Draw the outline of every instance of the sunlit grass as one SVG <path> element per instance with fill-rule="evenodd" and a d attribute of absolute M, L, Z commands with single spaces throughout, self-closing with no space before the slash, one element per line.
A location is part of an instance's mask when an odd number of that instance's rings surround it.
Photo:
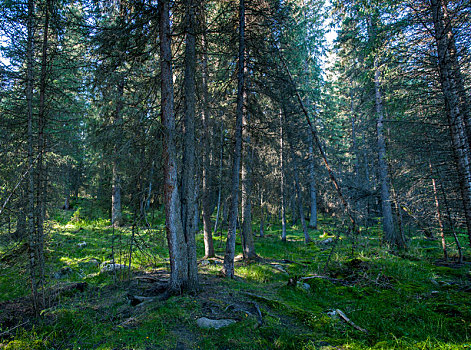
<path fill-rule="evenodd" d="M 13 336 L 0 342 L 4 349 L 122 349 L 175 348 L 179 342 L 192 349 L 326 349 L 330 348 L 361 349 L 470 349 L 471 321 L 470 293 L 465 291 L 471 277 L 469 265 L 458 267 L 437 266 L 434 262 L 441 257 L 440 242 L 423 239 L 420 235 L 408 237 L 408 252 L 395 252 L 382 243 L 380 225 L 361 230 L 366 235 L 356 238 L 353 251 L 351 237 L 345 235 L 346 231 L 332 218 L 320 216 L 318 230 L 309 230 L 313 243 L 304 244 L 302 228 L 288 226 L 287 243 L 280 242 L 281 226 L 275 222 L 267 225 L 264 238 L 255 237 L 256 250 L 261 260 L 248 263 L 241 261 L 236 263 L 236 281 L 219 278 L 222 267 L 220 261 L 199 266 L 201 276 L 208 276 L 214 284 L 202 286 L 204 296 L 205 288 L 213 288 L 209 299 L 191 295 L 171 298 L 164 302 L 155 301 L 140 309 L 129 306 L 126 297 L 130 283 L 125 272 L 115 280 L 112 274 L 101 272 L 101 264 L 111 262 L 113 245 L 115 263 L 128 265 L 133 219 L 127 216 L 127 226 L 113 229 L 90 202 L 83 201 L 83 210 L 59 211 L 52 215 L 46 253 L 48 286 L 86 281 L 89 285 L 86 291 L 61 296 L 60 302 L 44 312 L 44 321 L 32 329 L 19 328 Z M 169 269 L 162 212 L 155 212 L 151 229 L 140 229 L 135 238 L 141 246 L 134 245 L 131 268 L 134 273 Z M 15 263 L 0 263 L 0 302 L 29 295 L 25 255 Z M 194 322 L 200 316 L 237 318 L 237 324 L 218 331 L 200 330 Z M 248 317 L 226 309 L 232 304 L 238 306 L 242 301 L 248 305 L 255 301 L 262 311 L 264 324 L 258 325 L 255 317 Z M 287 286 L 288 278 L 317 275 L 328 276 L 334 280 L 318 279 L 306 280 L 296 287 Z M 328 315 L 339 308 L 357 325 L 369 331 L 365 334 L 338 318 Z M 216 254 L 220 259 L 224 256 L 226 230 L 214 237 Z M 197 236 L 198 260 L 204 256 L 203 236 L 200 232 Z M 342 238 L 335 244 L 321 244 L 321 240 L 338 235 Z M 243 292 L 259 295 L 262 299 L 248 299 Z M 236 255 L 241 255 L 240 236 L 237 236 Z M 65 268 L 70 268 L 62 277 L 56 279 L 55 274 Z M 130 318 L 132 327 L 122 325 Z M 254 232 L 258 234 L 258 225 L 254 223 Z M 465 254 L 469 256 L 469 248 L 465 246 Z M 272 266 L 279 265 L 285 272 Z M 219 310 L 214 316 L 211 309 Z M 464 243 L 467 237 L 459 236 Z"/>

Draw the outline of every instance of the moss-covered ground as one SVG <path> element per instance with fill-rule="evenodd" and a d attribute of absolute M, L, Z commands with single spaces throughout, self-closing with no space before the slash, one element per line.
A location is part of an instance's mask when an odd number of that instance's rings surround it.
<path fill-rule="evenodd" d="M 458 265 L 441 261 L 439 241 L 429 240 L 413 232 L 408 234 L 408 250 L 396 253 L 381 243 L 381 233 L 377 227 L 365 228 L 352 247 L 352 238 L 345 235 L 330 218 L 321 217 L 318 230 L 309 230 L 314 242 L 304 245 L 301 229 L 295 226 L 289 229 L 287 243 L 280 242 L 280 225 L 267 225 L 264 238 L 255 237 L 256 250 L 261 259 L 246 263 L 240 258 L 241 246 L 237 244 L 236 280 L 227 280 L 220 276 L 225 233 L 215 237 L 217 258 L 203 261 L 203 242 L 201 232 L 197 237 L 201 291 L 196 295 L 175 296 L 163 301 L 158 298 L 133 306 L 128 295 L 152 297 L 154 281 L 166 280 L 168 269 L 168 257 L 161 213 L 154 213 L 149 229 L 134 230 L 134 247 L 131 267 L 114 274 L 100 271 L 100 264 L 111 261 L 113 248 L 115 262 L 129 266 L 129 244 L 132 234 L 132 225 L 113 230 L 105 220 L 87 218 L 79 209 L 74 211 L 59 211 L 52 216 L 49 224 L 46 255 L 47 291 L 47 306 L 39 319 L 34 318 L 30 305 L 26 250 L 22 243 L 1 243 L 0 254 L 0 349 L 466 349 L 471 348 L 471 277 L 469 264 Z M 195 320 L 201 317 L 234 319 L 237 323 L 218 330 L 199 329 Z M 333 243 L 319 243 L 334 234 L 340 236 L 332 253 Z M 67 288 L 77 282 L 87 282 L 84 288 Z M 341 310 L 351 323 L 346 322 L 336 310 Z M 461 235 L 462 244 L 466 246 L 466 237 Z M 322 276 L 309 279 L 300 280 L 310 276 Z"/>

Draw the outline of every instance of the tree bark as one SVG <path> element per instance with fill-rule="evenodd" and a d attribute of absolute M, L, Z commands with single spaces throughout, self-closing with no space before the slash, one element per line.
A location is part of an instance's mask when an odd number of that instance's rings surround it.
<path fill-rule="evenodd" d="M 315 160 L 313 152 L 313 143 L 312 136 L 309 132 L 308 140 L 309 144 L 309 168 L 310 190 L 310 216 L 309 227 L 317 229 L 317 200 L 316 183 L 315 164 Z"/>
<path fill-rule="evenodd" d="M 252 184 L 252 174 L 253 152 L 251 145 L 249 126 L 250 116 L 246 109 L 243 114 L 243 125 L 242 129 L 243 149 L 243 156 L 241 176 L 241 184 L 242 190 L 241 196 L 242 218 L 242 225 L 241 234 L 243 245 L 243 257 L 247 260 L 255 259 L 257 255 L 255 251 L 254 240 L 252 226 L 252 206 L 251 202 Z"/>
<path fill-rule="evenodd" d="M 281 184 L 281 213 L 282 229 L 281 240 L 285 243 L 287 234 L 286 229 L 286 209 L 285 186 L 285 180 L 284 157 L 284 135 L 283 131 L 284 121 L 283 114 L 280 108 L 279 116 L 280 122 L 280 162 Z"/>
<path fill-rule="evenodd" d="M 210 140 L 209 127 L 210 115 L 208 106 L 209 102 L 208 83 L 208 79 L 209 75 L 208 68 L 207 41 L 206 36 L 207 29 L 205 19 L 203 23 L 204 26 L 202 38 L 202 78 L 203 100 L 203 110 L 202 119 L 204 138 L 203 164 L 202 179 L 202 188 L 203 194 L 202 199 L 203 221 L 205 256 L 206 258 L 215 257 L 211 223 L 210 182 L 210 152 L 212 152 Z M 216 221 L 218 220 L 220 199 L 220 191 L 218 197 L 218 211 Z"/>
<path fill-rule="evenodd" d="M 36 245 L 35 214 L 35 209 L 34 196 L 35 190 L 33 162 L 33 107 L 32 103 L 33 99 L 33 70 L 34 38 L 34 4 L 33 0 L 28 0 L 27 38 L 27 83 L 26 92 L 28 123 L 28 164 L 30 170 L 28 174 L 28 206 L 27 215 L 29 254 L 29 271 L 31 282 L 31 287 L 33 307 L 36 315 L 39 315 L 40 308 L 40 300 L 38 288 Z"/>
<path fill-rule="evenodd" d="M 223 224 L 225 217 L 225 206 L 224 208 L 221 219 L 220 219 L 222 188 L 222 178 L 223 164 L 224 142 L 224 132 L 223 125 L 221 122 L 220 145 L 220 153 L 219 166 L 218 179 L 219 183 L 218 188 L 218 196 L 217 203 L 216 218 L 213 231 L 213 235 L 215 236 L 217 232 L 219 221 L 222 221 L 221 228 Z M 208 247 L 210 241 L 213 245 L 213 242 L 208 240 Z M 207 245 L 205 243 L 205 250 Z M 213 249 L 214 252 L 214 248 Z"/>
<path fill-rule="evenodd" d="M 386 158 L 386 146 L 383 127 L 384 118 L 383 103 L 381 91 L 380 74 L 377 57 L 376 59 L 375 57 L 374 66 L 375 105 L 377 117 L 376 130 L 377 128 L 377 141 L 378 163 L 378 173 L 380 181 L 381 191 L 380 189 L 382 214 L 382 223 L 385 241 L 394 246 L 402 248 L 404 244 L 400 234 L 396 231 L 394 227 L 391 203 L 391 197 L 390 193 L 388 168 Z"/>
<path fill-rule="evenodd" d="M 229 217 L 229 225 L 223 269 L 223 274 L 229 278 L 234 278 L 234 262 L 238 206 L 239 178 L 242 144 L 242 123 L 243 115 L 244 95 L 245 85 L 244 87 L 245 47 L 245 0 L 240 0 L 239 5 L 239 42 L 238 65 L 238 76 L 237 99 L 235 135 L 235 142 L 232 173 L 231 199 Z"/>
<path fill-rule="evenodd" d="M 113 151 L 112 176 L 112 207 L 111 224 L 116 227 L 121 226 L 122 224 L 122 216 L 121 193 L 121 183 L 119 154 L 119 150 L 118 145 L 115 145 Z M 117 134 L 116 129 L 121 128 L 122 122 L 122 118 L 121 114 L 122 106 L 122 100 L 124 92 L 124 81 L 122 77 L 117 85 L 117 96 L 116 107 L 113 118 L 113 122 L 115 133 Z"/>
<path fill-rule="evenodd" d="M 185 65 L 184 88 L 184 151 L 183 160 L 182 189 L 183 196 L 182 201 L 182 216 L 183 230 L 187 247 L 188 274 L 187 287 L 188 291 L 194 291 L 198 289 L 197 261 L 196 252 L 196 244 L 195 237 L 197 229 L 195 219 L 198 214 L 195 178 L 195 95 L 195 81 L 196 59 L 196 53 L 195 49 L 196 43 L 195 33 L 196 29 L 195 0 L 190 0 L 186 2 L 186 28 Z"/>
<path fill-rule="evenodd" d="M 177 176 L 175 133 L 174 97 L 173 82 L 169 6 L 169 0 L 161 0 L 159 4 L 160 59 L 161 73 L 161 111 L 162 125 L 164 133 L 163 151 L 164 169 L 164 199 L 166 218 L 166 228 L 171 270 L 168 289 L 168 293 L 173 294 L 180 294 L 186 285 L 188 274 L 188 263 L 187 246 L 185 239 L 181 217 L 181 202 L 179 196 Z"/>
<path fill-rule="evenodd" d="M 450 133 L 452 141 L 453 151 L 457 166 L 459 183 L 463 204 L 469 240 L 471 245 L 471 188 L 470 151 L 468 136 L 466 132 L 465 119 L 465 109 L 460 102 L 460 96 L 459 89 L 453 76 L 453 60 L 450 54 L 449 47 L 450 43 L 445 24 L 442 4 L 442 0 L 431 0 L 431 6 L 434 29 L 438 55 L 438 66 L 442 93 L 443 93 L 447 117 L 450 128 Z"/>
<path fill-rule="evenodd" d="M 298 204 L 299 214 L 301 222 L 303 228 L 304 238 L 305 244 L 307 244 L 311 241 L 305 219 L 301 188 L 300 187 L 299 179 L 297 162 L 296 155 L 293 149 L 291 149 L 292 156 L 293 168 L 295 186 L 295 190 L 297 198 Z"/>
<path fill-rule="evenodd" d="M 433 171 L 433 169 L 431 161 L 429 159 L 429 166 L 431 177 L 432 187 L 434 198 L 436 213 L 440 231 L 441 240 L 442 248 L 444 256 L 444 260 L 447 261 L 448 257 L 445 236 L 444 227 L 440 209 L 439 197 L 438 195 L 436 183 Z"/>

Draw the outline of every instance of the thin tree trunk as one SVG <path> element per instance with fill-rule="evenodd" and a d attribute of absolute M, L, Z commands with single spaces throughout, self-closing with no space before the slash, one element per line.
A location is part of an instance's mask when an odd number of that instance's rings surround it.
<path fill-rule="evenodd" d="M 209 115 L 208 79 L 209 75 L 208 68 L 207 43 L 206 34 L 207 29 L 205 19 L 203 23 L 204 27 L 202 38 L 202 46 L 203 50 L 202 57 L 202 83 L 203 95 L 202 122 L 203 126 L 204 140 L 202 179 L 202 187 L 203 195 L 202 199 L 203 221 L 204 236 L 205 256 L 207 258 L 215 256 L 212 233 L 211 230 L 211 222 L 210 183 L 209 179 L 210 173 L 210 153 L 212 152 L 210 140 L 209 123 L 210 113 Z M 220 198 L 220 191 L 218 197 L 218 212 L 219 210 Z M 219 213 L 217 213 L 216 222 L 217 222 Z M 215 224 L 215 233 L 216 231 L 217 224 Z M 204 15 L 204 7 L 202 11 Z"/>
<path fill-rule="evenodd" d="M 237 220 L 238 212 L 239 173 L 240 167 L 242 144 L 242 126 L 244 99 L 244 92 L 245 88 L 244 84 L 245 50 L 245 0 L 240 0 L 239 5 L 239 43 L 238 66 L 238 77 L 237 100 L 236 116 L 235 137 L 235 144 L 233 160 L 232 177 L 231 200 L 229 219 L 229 225 L 226 246 L 226 251 L 224 259 L 223 272 L 226 277 L 234 278 L 234 262 Z"/>
<path fill-rule="evenodd" d="M 317 229 L 317 200 L 316 183 L 315 164 L 315 160 L 313 152 L 313 143 L 312 136 L 310 133 L 308 137 L 309 145 L 309 168 L 310 190 L 310 218 L 309 227 Z"/>
<path fill-rule="evenodd" d="M 458 262 L 461 263 L 463 262 L 463 258 L 462 249 L 461 245 L 456 233 L 452 218 L 451 216 L 450 207 L 449 208 L 447 197 L 443 187 L 443 179 L 440 172 L 438 170 L 437 172 L 438 176 L 442 184 L 440 187 L 443 198 L 443 202 L 446 209 L 446 213 L 448 220 L 449 226 L 454 238 L 455 242 L 458 252 Z"/>
<path fill-rule="evenodd" d="M 168 289 L 168 294 L 180 294 L 186 286 L 188 275 L 188 263 L 187 246 L 185 239 L 181 217 L 181 202 L 179 196 L 177 177 L 176 150 L 175 141 L 175 125 L 173 81 L 171 47 L 171 38 L 169 8 L 169 0 L 163 0 L 159 2 L 159 11 L 160 19 L 159 23 L 160 41 L 161 89 L 161 107 L 162 123 L 164 134 L 163 150 L 164 170 L 164 200 L 166 216 L 166 224 L 167 238 L 169 250 L 171 271 Z"/>
<path fill-rule="evenodd" d="M 293 186 L 294 190 L 291 194 L 290 199 L 291 215 L 292 213 L 291 224 L 292 226 L 296 225 L 298 220 L 298 212 L 296 200 L 296 185 L 294 182 Z"/>
<path fill-rule="evenodd" d="M 114 150 L 112 168 L 112 207 L 111 224 L 117 227 L 122 225 L 122 216 L 121 193 L 121 183 L 119 155 L 119 150 L 117 145 L 115 145 Z M 121 116 L 122 104 L 122 100 L 124 92 L 124 80 L 121 78 L 117 86 L 117 99 L 115 112 L 113 118 L 113 124 L 115 127 L 115 131 L 117 128 L 121 128 L 122 120 Z"/>
<path fill-rule="evenodd" d="M 223 159 L 224 139 L 223 141 L 224 130 L 222 125 L 221 123 L 220 152 L 219 170 L 218 177 L 219 181 L 218 190 L 218 196 L 217 205 L 216 218 L 214 226 L 213 235 L 215 236 L 217 232 L 219 222 L 220 214 L 221 203 L 222 185 L 222 177 L 223 163 Z M 205 252 L 206 250 L 207 245 L 209 249 L 209 244 L 213 245 L 212 240 L 212 238 L 210 242 L 208 239 L 208 243 L 205 243 Z M 224 216 L 224 211 L 223 209 L 222 221 L 224 222 L 225 214 Z M 213 250 L 213 254 L 214 252 L 214 248 L 212 248 Z"/>
<path fill-rule="evenodd" d="M 284 120 L 281 108 L 279 113 L 280 125 L 280 162 L 281 184 L 281 213 L 282 229 L 281 240 L 285 243 L 287 234 L 286 229 L 286 209 L 285 186 L 285 181 L 284 158 L 284 131 L 283 133 Z"/>
<path fill-rule="evenodd" d="M 197 193 L 195 178 L 196 171 L 195 162 L 195 95 L 196 43 L 196 39 L 195 35 L 196 29 L 195 0 L 190 0 L 186 2 L 186 30 L 185 63 L 184 90 L 184 147 L 183 164 L 182 187 L 182 216 L 183 230 L 187 247 L 188 260 L 188 271 L 187 290 L 194 291 L 198 289 L 197 261 L 196 252 L 196 242 L 195 237 L 197 229 L 195 219 L 198 214 Z"/>
<path fill-rule="evenodd" d="M 297 198 L 300 218 L 303 229 L 305 243 L 308 244 L 311 240 L 308 231 L 305 219 L 301 188 L 300 187 L 297 162 L 295 152 L 291 149 L 292 156 L 293 168 L 295 186 L 295 190 Z"/>
<path fill-rule="evenodd" d="M 145 210 L 148 210 L 150 206 L 150 202 L 152 193 L 152 187 L 154 171 L 154 161 L 152 161 L 151 166 L 149 173 L 149 183 L 148 187 L 147 196 L 145 207 Z"/>
<path fill-rule="evenodd" d="M 375 102 L 377 118 L 377 122 L 376 126 L 377 132 L 378 171 L 381 189 L 380 191 L 381 197 L 382 219 L 382 223 L 384 234 L 384 238 L 386 242 L 400 248 L 404 247 L 404 243 L 399 232 L 397 232 L 394 227 L 391 203 L 388 168 L 386 160 L 386 146 L 383 128 L 384 116 L 383 105 L 383 101 L 381 93 L 380 73 L 378 63 L 378 58 L 375 58 L 374 63 Z"/>
<path fill-rule="evenodd" d="M 48 44 L 51 1 L 47 0 L 45 6 L 42 47 L 41 67 L 39 87 L 38 131 L 38 149 L 39 155 L 37 163 L 37 174 L 35 218 L 36 222 L 36 254 L 38 273 L 38 286 L 41 291 L 40 308 L 46 307 L 45 300 L 45 295 L 43 290 L 45 282 L 44 267 L 45 269 L 44 252 L 44 227 L 46 211 L 47 181 L 47 171 L 44 160 L 46 155 L 46 137 L 45 133 L 46 119 L 46 90 L 48 70 Z"/>
<path fill-rule="evenodd" d="M 28 219 L 27 223 L 28 227 L 29 259 L 29 271 L 31 282 L 31 287 L 33 307 L 36 315 L 39 315 L 40 308 L 40 300 L 38 288 L 36 245 L 35 214 L 34 192 L 35 192 L 33 161 L 33 109 L 32 105 L 33 93 L 33 66 L 34 22 L 34 4 L 33 0 L 28 0 L 27 40 L 27 80 L 26 95 L 27 103 L 28 125 L 28 164 L 30 170 L 28 174 L 28 208 L 27 213 Z"/>
<path fill-rule="evenodd" d="M 257 257 L 255 250 L 253 233 L 252 228 L 252 206 L 251 202 L 252 182 L 252 174 L 253 152 L 251 145 L 249 126 L 250 120 L 250 116 L 245 109 L 243 116 L 243 126 L 242 130 L 243 148 L 243 156 L 241 176 L 241 185 L 242 189 L 241 197 L 242 219 L 242 225 L 241 234 L 243 245 L 243 255 L 244 259 L 249 260 L 253 259 Z"/>
<path fill-rule="evenodd" d="M 112 215 L 111 222 L 113 226 L 121 226 L 122 222 L 121 196 L 121 179 L 118 170 L 118 161 L 113 159 L 112 170 Z"/>
<path fill-rule="evenodd" d="M 447 261 L 448 259 L 446 244 L 444 229 L 444 227 L 441 214 L 438 194 L 436 184 L 435 178 L 434 177 L 432 164 L 430 160 L 429 161 L 429 167 L 431 175 L 432 185 L 432 186 L 434 197 L 436 213 L 440 231 L 441 240 L 442 248 L 444 256 L 444 260 Z"/>
<path fill-rule="evenodd" d="M 307 110 L 300 95 L 298 90 L 294 79 L 280 50 L 278 49 L 281 61 L 287 73 L 291 83 L 293 85 L 298 102 L 302 110 L 314 141 L 319 151 L 329 175 L 330 180 L 336 191 L 345 211 L 349 218 L 352 225 L 351 230 L 356 233 L 358 231 L 358 227 L 355 219 L 351 212 L 350 207 L 343 194 L 342 190 L 338 181 L 330 165 L 323 147 L 318 136 L 317 131 L 311 121 Z"/>
<path fill-rule="evenodd" d="M 259 231 L 260 237 L 264 237 L 265 216 L 264 210 L 263 191 L 264 190 L 259 189 L 260 195 L 260 224 Z"/>

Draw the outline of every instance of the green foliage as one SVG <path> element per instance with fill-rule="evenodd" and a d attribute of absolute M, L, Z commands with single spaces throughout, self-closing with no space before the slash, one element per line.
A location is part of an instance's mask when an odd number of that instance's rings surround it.
<path fill-rule="evenodd" d="M 56 223 L 52 230 L 47 257 L 49 276 L 65 267 L 71 271 L 60 279 L 61 283 L 85 281 L 89 284 L 86 290 L 62 293 L 58 303 L 43 312 L 43 320 L 33 329 L 20 327 L 14 335 L 0 343 L 6 349 L 94 348 L 99 349 L 119 349 L 174 348 L 177 344 L 196 349 L 230 348 L 235 349 L 326 349 L 340 347 L 351 349 L 463 349 L 469 344 L 471 311 L 468 292 L 463 291 L 469 278 L 469 267 L 436 266 L 429 257 L 438 255 L 440 251 L 438 243 L 419 238 L 411 240 L 408 256 L 400 257 L 384 250 L 380 243 L 381 232 L 372 231 L 368 237 L 358 238 L 356 252 L 351 254 L 351 240 L 342 236 L 336 247 L 328 268 L 324 269 L 331 247 L 317 243 L 334 232 L 332 219 L 320 218 L 319 230 L 309 232 L 316 242 L 307 245 L 303 244 L 303 234 L 297 229 L 288 229 L 288 243 L 280 242 L 280 226 L 271 225 L 264 238 L 256 237 L 256 249 L 262 260 L 250 263 L 236 262 L 236 281 L 219 278 L 220 264 L 199 265 L 203 281 L 201 294 L 173 297 L 164 302 L 156 301 L 142 307 L 132 307 L 125 298 L 131 285 L 125 274 L 115 283 L 112 275 L 100 272 L 100 267 L 90 261 L 109 262 L 112 230 L 104 221 L 95 220 L 91 225 L 83 225 L 87 220 L 71 221 L 74 212 L 55 213 Z M 162 240 L 146 238 L 158 258 L 152 261 L 137 251 L 133 262 L 133 273 L 156 271 L 166 266 L 167 250 Z M 19 278 L 17 268 L 2 266 L 2 302 L 28 294 L 26 281 Z M 201 330 L 196 326 L 195 319 L 204 316 L 212 318 L 212 312 L 216 312 L 215 318 L 234 318 L 237 323 L 221 330 Z M 304 281 L 310 288 L 288 286 L 288 278 L 317 275 L 329 276 L 331 280 L 316 278 Z M 357 325 L 368 330 L 368 334 L 361 333 L 331 313 L 339 308 Z M 254 301 L 263 314 L 263 324 L 259 325 L 256 316 L 245 312 Z M 124 227 L 114 232 L 124 241 L 130 238 L 130 228 Z M 221 256 L 224 249 L 215 238 L 216 255 Z M 198 255 L 203 256 L 202 238 L 198 235 Z M 4 285 L 17 286 L 8 292 Z M 86 246 L 78 248 L 77 243 L 87 242 Z M 240 254 L 241 245 L 237 245 L 236 254 Z M 281 265 L 285 273 L 272 265 Z M 121 259 L 117 248 L 117 262 Z"/>

